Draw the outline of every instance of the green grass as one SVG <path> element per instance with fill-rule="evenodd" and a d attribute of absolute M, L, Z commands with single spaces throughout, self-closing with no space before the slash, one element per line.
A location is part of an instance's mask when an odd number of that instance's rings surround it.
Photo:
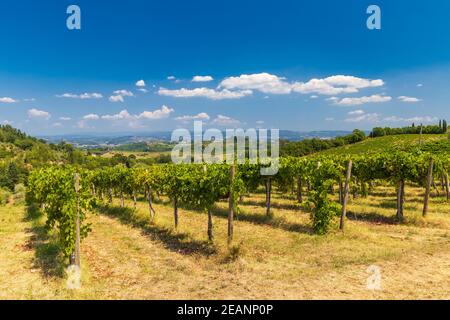
<path fill-rule="evenodd" d="M 415 298 L 449 298 L 450 272 L 448 265 L 450 257 L 450 204 L 442 197 L 431 197 L 429 218 L 420 217 L 423 189 L 408 186 L 404 225 L 395 221 L 395 193 L 392 187 L 378 186 L 368 198 L 351 199 L 346 232 L 342 233 L 335 226 L 327 236 L 316 236 L 311 231 L 309 214 L 298 206 L 293 196 L 276 192 L 273 197 L 273 216 L 265 217 L 264 195 L 259 193 L 244 198 L 240 213 L 236 216 L 234 242 L 230 249 L 227 245 L 227 201 L 219 202 L 213 211 L 214 242 L 207 241 L 207 217 L 205 213 L 180 207 L 180 224 L 178 230 L 174 230 L 172 205 L 165 199 L 154 204 L 157 214 L 152 222 L 145 201 L 139 201 L 135 210 L 130 200 L 125 208 L 120 208 L 118 199 L 112 206 L 102 206 L 89 219 L 93 231 L 82 244 L 83 286 L 79 291 L 66 290 L 64 274 L 60 271 L 66 266 L 57 253 L 57 241 L 43 232 L 44 217 L 22 206 L 0 207 L 0 298 L 36 299 L 40 298 L 69 299 L 275 299 L 358 298 L 363 299 L 386 298 L 406 299 Z M 382 269 L 382 291 L 371 291 L 366 289 L 367 269 L 373 263 Z"/>
<path fill-rule="evenodd" d="M 391 150 L 403 149 L 414 146 L 420 146 L 420 135 L 410 134 L 406 134 L 404 135 L 396 135 L 373 138 L 368 138 L 367 140 L 354 144 L 327 150 L 320 153 L 326 155 L 355 154 L 370 153 L 383 152 Z M 447 141 L 447 135 L 443 134 L 433 135 L 435 134 L 430 134 L 428 135 L 422 135 L 422 143 L 426 145 L 440 141 Z"/>

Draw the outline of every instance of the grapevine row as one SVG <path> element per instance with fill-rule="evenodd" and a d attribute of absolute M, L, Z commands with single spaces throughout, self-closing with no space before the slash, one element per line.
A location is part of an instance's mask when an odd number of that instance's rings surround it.
<path fill-rule="evenodd" d="M 426 189 L 424 203 L 424 216 L 428 209 L 428 198 L 434 177 L 442 177 L 446 188 L 447 198 L 449 194 L 449 180 L 450 158 L 448 154 L 439 155 L 422 152 L 396 152 L 379 154 L 355 156 L 320 156 L 300 158 L 289 157 L 280 159 L 279 172 L 273 176 L 264 176 L 260 174 L 261 165 L 248 163 L 231 166 L 227 164 L 187 164 L 175 165 L 171 164 L 134 168 L 127 168 L 123 166 L 107 167 L 90 171 L 72 167 L 50 167 L 34 171 L 29 177 L 28 186 L 29 194 L 34 202 L 39 203 L 47 215 L 47 225 L 58 229 L 65 254 L 70 257 L 76 249 L 77 235 L 77 222 L 79 222 L 81 238 L 86 236 L 90 228 L 84 222 L 87 213 L 97 201 L 111 203 L 114 196 L 120 197 L 121 207 L 125 205 L 125 197 L 132 198 L 136 205 L 138 195 L 143 195 L 148 203 L 149 217 L 153 220 L 155 213 L 153 199 L 162 195 L 168 196 L 173 205 L 174 225 L 176 229 L 179 223 L 178 208 L 182 205 L 193 207 L 203 211 L 208 215 L 207 237 L 213 241 L 212 222 L 212 209 L 217 201 L 228 198 L 230 204 L 229 229 L 228 233 L 230 243 L 232 238 L 232 223 L 234 211 L 239 210 L 238 199 L 264 185 L 266 192 L 266 214 L 271 215 L 271 191 L 273 183 L 281 190 L 296 189 L 298 202 L 304 202 L 304 193 L 305 185 L 308 192 L 307 203 L 311 210 L 312 227 L 317 234 L 325 234 L 336 217 L 341 216 L 341 228 L 345 217 L 346 200 L 350 187 L 355 194 L 366 194 L 375 181 L 383 181 L 395 184 L 397 191 L 397 219 L 403 220 L 403 204 L 405 197 L 405 183 L 418 184 Z M 335 203 L 330 195 L 337 185 L 339 189 L 339 200 Z M 74 179 L 78 175 L 80 183 L 78 190 L 74 185 Z"/>

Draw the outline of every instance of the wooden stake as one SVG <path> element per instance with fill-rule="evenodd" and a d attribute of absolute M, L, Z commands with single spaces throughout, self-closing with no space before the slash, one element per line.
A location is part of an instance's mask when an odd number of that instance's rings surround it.
<path fill-rule="evenodd" d="M 155 211 L 152 205 L 152 199 L 151 192 L 151 188 L 149 187 L 147 191 L 147 197 L 149 209 L 149 213 L 150 213 L 151 220 L 153 220 L 155 215 Z"/>
<path fill-rule="evenodd" d="M 74 185 L 75 191 L 77 195 L 76 219 L 76 232 L 75 247 L 73 255 L 73 261 L 71 261 L 71 264 L 73 264 L 79 267 L 81 266 L 80 260 L 80 225 L 79 204 L 79 194 L 78 196 L 80 189 L 80 177 L 78 173 L 74 173 Z"/>
<path fill-rule="evenodd" d="M 404 216 L 403 203 L 404 205 L 404 181 L 401 179 L 398 184 L 397 195 L 397 214 L 396 214 L 399 221 L 402 221 Z"/>
<path fill-rule="evenodd" d="M 266 181 L 266 215 L 268 216 L 270 215 L 271 197 L 271 177 L 268 177 Z"/>
<path fill-rule="evenodd" d="M 121 199 L 120 204 L 121 208 L 124 208 L 124 196 L 122 191 L 121 190 L 120 197 L 120 201 Z"/>
<path fill-rule="evenodd" d="M 232 242 L 233 238 L 233 230 L 234 210 L 235 212 L 233 195 L 234 191 L 233 188 L 233 184 L 235 176 L 235 167 L 233 164 L 230 168 L 230 185 L 229 204 L 228 225 L 228 233 L 227 242 L 229 246 Z"/>
<path fill-rule="evenodd" d="M 213 230 L 212 213 L 211 208 L 208 208 L 208 230 L 207 230 L 209 242 L 213 240 Z"/>
<path fill-rule="evenodd" d="M 349 161 L 347 169 L 346 178 L 342 203 L 342 212 L 340 222 L 340 229 L 344 231 L 347 206 L 349 190 L 349 185 L 351 177 L 352 165 L 352 160 L 349 160 Z M 341 186 L 340 189 L 341 191 Z"/>
<path fill-rule="evenodd" d="M 448 173 L 445 173 L 444 176 L 445 189 L 447 201 L 450 201 L 450 181 Z"/>
<path fill-rule="evenodd" d="M 178 211 L 177 202 L 177 198 L 175 197 L 173 201 L 174 209 L 174 219 L 175 229 L 179 228 L 178 227 Z"/>
<path fill-rule="evenodd" d="M 112 204 L 113 200 L 113 192 L 112 188 L 109 188 L 109 204 Z"/>
<path fill-rule="evenodd" d="M 433 174 L 433 158 L 430 158 L 430 159 L 427 178 L 425 195 L 424 200 L 423 213 L 423 217 L 425 217 L 427 215 L 428 211 L 428 207 L 430 192 Z"/>
<path fill-rule="evenodd" d="M 297 178 L 297 199 L 299 203 L 303 203 L 302 185 L 302 177 L 299 175 Z"/>

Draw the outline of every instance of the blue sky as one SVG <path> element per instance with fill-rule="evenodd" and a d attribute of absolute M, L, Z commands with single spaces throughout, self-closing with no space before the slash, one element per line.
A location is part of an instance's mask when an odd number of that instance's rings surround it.
<path fill-rule="evenodd" d="M 48 134 L 171 130 L 178 127 L 192 128 L 192 119 L 202 119 L 210 127 L 259 127 L 297 130 L 366 129 L 381 125 L 402 126 L 414 122 L 436 122 L 440 117 L 449 119 L 450 83 L 450 4 L 449 0 L 415 1 L 316 0 L 238 1 L 159 1 L 117 0 L 103 1 L 81 0 L 63 1 L 1 0 L 0 8 L 0 123 L 9 123 L 32 134 Z M 81 7 L 81 30 L 68 30 L 66 26 L 66 9 L 71 3 Z M 371 3 L 381 7 L 382 30 L 368 30 L 366 9 Z"/>

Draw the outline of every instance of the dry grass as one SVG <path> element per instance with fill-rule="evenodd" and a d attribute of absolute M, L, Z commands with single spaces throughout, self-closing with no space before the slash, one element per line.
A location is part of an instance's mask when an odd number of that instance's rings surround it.
<path fill-rule="evenodd" d="M 265 217 L 264 195 L 258 194 L 245 198 L 235 224 L 234 246 L 230 249 L 226 246 L 226 202 L 218 203 L 214 212 L 214 242 L 208 242 L 206 234 L 207 222 L 206 214 L 185 208 L 180 208 L 180 225 L 178 230 L 173 230 L 172 207 L 164 202 L 155 204 L 156 218 L 151 223 L 145 202 L 139 202 L 136 210 L 132 210 L 132 202 L 127 203 L 130 208 L 101 207 L 97 215 L 90 217 L 93 231 L 82 244 L 83 262 L 83 286 L 79 291 L 66 290 L 54 239 L 46 237 L 42 229 L 42 218 L 19 207 L 0 208 L 0 298 L 113 299 L 351 299 L 377 299 L 382 298 L 407 299 L 450 298 L 450 205 L 442 198 L 432 197 L 429 217 L 424 219 L 420 217 L 422 190 L 411 187 L 407 188 L 406 221 L 402 225 L 395 221 L 395 196 L 392 188 L 377 187 L 373 196 L 352 200 L 346 232 L 342 233 L 335 228 L 327 236 L 316 236 L 311 233 L 308 213 L 301 209 L 289 195 L 275 194 L 273 202 L 273 217 Z M 382 288 L 376 291 L 367 290 L 367 267 L 374 264 L 381 268 Z"/>

